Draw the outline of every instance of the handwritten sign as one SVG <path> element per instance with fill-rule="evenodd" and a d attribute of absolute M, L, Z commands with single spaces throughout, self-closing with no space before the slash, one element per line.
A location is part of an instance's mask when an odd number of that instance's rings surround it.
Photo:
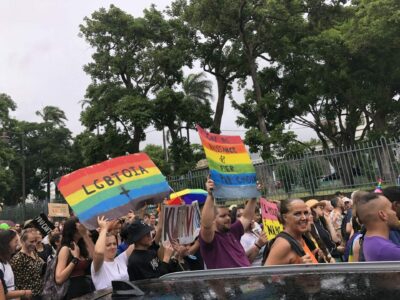
<path fill-rule="evenodd" d="M 265 232 L 268 238 L 268 240 L 271 240 L 283 230 L 283 227 L 278 218 L 279 212 L 277 205 L 274 203 L 270 202 L 263 198 L 260 198 L 260 204 L 262 212 L 263 226 Z"/>
<path fill-rule="evenodd" d="M 34 218 L 30 223 L 32 225 L 40 231 L 43 236 L 45 236 L 49 234 L 55 228 L 53 224 L 48 219 L 45 214 L 40 214 L 40 215 Z"/>
<path fill-rule="evenodd" d="M 214 195 L 215 198 L 229 198 L 233 199 L 244 198 L 256 198 L 260 196 L 256 186 L 256 172 L 249 155 L 240 136 L 226 136 L 210 133 L 206 131 L 199 126 L 196 127 L 200 136 L 209 166 L 211 179 L 213 179 L 215 184 Z"/>
<path fill-rule="evenodd" d="M 48 215 L 51 217 L 64 217 L 68 218 L 70 216 L 68 204 L 56 203 L 48 203 L 48 211 L 49 211 Z"/>
<path fill-rule="evenodd" d="M 160 203 L 166 197 L 168 197 L 170 190 L 169 186 L 165 178 L 157 167 L 145 153 L 138 153 L 119 157 L 91 166 L 83 168 L 62 177 L 58 184 L 58 188 L 81 222 L 91 229 L 97 227 L 97 215 L 104 215 L 110 219 L 115 219 L 124 215 L 132 209 L 135 210 L 146 204 Z"/>
<path fill-rule="evenodd" d="M 197 202 L 194 202 L 190 205 L 180 205 L 164 206 L 163 211 L 163 219 L 162 242 L 167 241 L 178 240 L 180 244 L 189 244 L 193 242 L 195 238 L 196 233 L 200 231 L 200 210 Z"/>

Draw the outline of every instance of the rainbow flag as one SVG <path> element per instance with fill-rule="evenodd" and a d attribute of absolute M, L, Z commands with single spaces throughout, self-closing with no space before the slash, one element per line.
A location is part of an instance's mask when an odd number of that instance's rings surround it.
<path fill-rule="evenodd" d="M 257 182 L 255 169 L 248 153 L 240 136 L 227 136 L 210 133 L 206 131 L 199 126 L 197 127 L 209 165 L 211 179 L 213 179 L 215 184 L 214 195 L 215 198 L 230 198 L 234 199 L 241 198 L 255 198 L 260 196 L 260 193 L 257 189 L 256 184 Z"/>
<path fill-rule="evenodd" d="M 115 219 L 127 214 L 131 208 L 134 210 L 141 206 L 145 202 L 149 204 L 162 202 L 164 198 L 167 198 L 170 192 L 170 188 L 165 178 L 157 167 L 145 153 L 139 153 L 119 157 L 94 165 L 80 169 L 62 177 L 58 184 L 58 188 L 66 200 L 82 223 L 92 228 L 97 226 L 97 216 L 104 215 L 108 218 Z"/>

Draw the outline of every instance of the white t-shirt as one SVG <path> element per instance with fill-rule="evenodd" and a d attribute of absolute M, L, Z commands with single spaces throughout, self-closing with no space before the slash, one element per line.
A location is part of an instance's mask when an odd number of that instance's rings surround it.
<path fill-rule="evenodd" d="M 15 290 L 14 274 L 10 264 L 8 263 L 0 263 L 0 267 L 4 274 L 4 280 L 7 287 L 7 290 L 10 291 Z"/>
<path fill-rule="evenodd" d="M 246 253 L 252 246 L 253 248 L 254 244 L 258 239 L 258 237 L 252 232 L 245 232 L 242 236 L 240 242 Z M 266 246 L 262 247 L 257 255 L 251 265 L 254 266 L 261 266 L 262 259 L 263 257 L 263 252 L 265 247 Z M 257 224 L 258 225 L 254 225 L 261 230 L 261 227 Z"/>
<path fill-rule="evenodd" d="M 116 280 L 129 280 L 129 277 L 127 269 L 128 257 L 127 257 L 126 251 L 115 257 L 114 262 L 108 262 L 104 261 L 100 269 L 96 274 L 94 271 L 94 266 L 92 262 L 91 267 L 91 272 L 92 280 L 96 290 L 98 290 L 111 287 L 111 281 Z"/>

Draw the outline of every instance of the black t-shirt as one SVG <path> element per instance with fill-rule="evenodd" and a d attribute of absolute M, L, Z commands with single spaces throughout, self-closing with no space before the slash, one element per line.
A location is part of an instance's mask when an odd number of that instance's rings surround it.
<path fill-rule="evenodd" d="M 317 233 L 328 249 L 329 252 L 332 252 L 336 247 L 335 243 L 332 240 L 330 233 L 324 227 L 319 219 L 318 219 L 314 221 L 314 224 L 317 231 Z"/>
<path fill-rule="evenodd" d="M 204 263 L 200 253 L 200 250 L 197 251 L 199 252 L 197 252 L 193 255 L 186 256 L 184 259 L 185 261 L 188 265 L 190 270 L 203 270 L 204 268 Z"/>
<path fill-rule="evenodd" d="M 153 243 L 153 245 L 147 250 L 139 250 L 135 249 L 131 255 L 128 260 L 128 269 L 129 279 L 132 281 L 146 279 L 157 278 L 163 275 L 168 273 L 168 264 L 165 263 L 159 260 L 157 253 L 159 246 Z"/>
<path fill-rule="evenodd" d="M 41 252 L 37 251 L 38 256 L 45 262 L 47 262 L 48 257 L 53 253 L 53 247 L 47 244 L 43 244 L 43 250 Z"/>

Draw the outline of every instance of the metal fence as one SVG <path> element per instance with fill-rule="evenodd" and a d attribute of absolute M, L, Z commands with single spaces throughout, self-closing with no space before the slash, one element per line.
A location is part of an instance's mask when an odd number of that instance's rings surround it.
<path fill-rule="evenodd" d="M 400 140 L 390 140 L 382 139 L 378 141 L 359 143 L 351 147 L 335 148 L 308 153 L 304 153 L 288 159 L 271 159 L 255 164 L 257 177 L 264 189 L 263 194 L 269 198 L 278 200 L 293 197 L 313 197 L 320 198 L 331 195 L 338 191 L 349 193 L 357 189 L 370 190 L 374 189 L 380 177 L 383 181 L 384 186 L 400 184 Z M 40 201 L 35 203 L 20 204 L 15 206 L 5 206 L 0 213 L 0 218 L 17 222 L 33 218 L 43 212 L 47 214 L 47 201 Z M 209 172 L 207 168 L 191 171 L 181 176 L 169 176 L 168 180 L 172 188 L 176 191 L 188 188 L 204 188 L 206 178 Z"/>
<path fill-rule="evenodd" d="M 338 191 L 349 193 L 357 189 L 372 190 L 376 185 L 379 178 L 383 180 L 383 185 L 398 185 L 400 178 L 400 141 L 382 139 L 378 141 L 359 143 L 351 147 L 332 148 L 311 153 L 303 153 L 288 159 L 271 159 L 255 164 L 257 177 L 264 189 L 264 194 L 271 199 L 284 199 L 290 197 L 315 197 L 319 198 L 331 195 Z M 177 191 L 186 188 L 204 188 L 205 180 L 208 173 L 208 169 L 192 171 L 182 176 L 169 176 L 168 180 L 173 189 Z"/>
<path fill-rule="evenodd" d="M 17 223 L 22 223 L 26 220 L 32 219 L 37 216 L 41 213 L 43 213 L 47 215 L 48 211 L 47 201 L 39 201 L 32 203 L 20 204 L 13 206 L 4 206 L 0 212 L 0 220 L 11 220 Z"/>

